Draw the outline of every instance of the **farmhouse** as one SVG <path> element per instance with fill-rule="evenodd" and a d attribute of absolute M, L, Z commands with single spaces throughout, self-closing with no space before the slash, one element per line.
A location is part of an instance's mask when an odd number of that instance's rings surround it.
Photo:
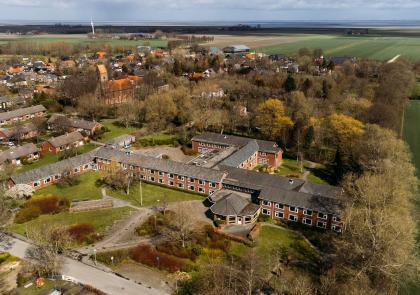
<path fill-rule="evenodd" d="M 74 132 L 65 134 L 48 140 L 43 143 L 41 149 L 43 154 L 50 153 L 48 152 L 56 153 L 73 148 L 76 148 L 83 145 L 83 138 L 82 134 L 77 131 Z"/>
<path fill-rule="evenodd" d="M 8 162 L 16 165 L 20 165 L 21 163 L 21 159 L 25 158 L 28 160 L 35 160 L 39 158 L 38 148 L 32 143 L 28 143 L 24 145 L 12 148 L 9 149 L 0 153 L 0 163 L 2 164 L 6 162 Z"/>
<path fill-rule="evenodd" d="M 97 129 L 101 127 L 101 124 L 93 121 L 89 121 L 79 118 L 70 118 L 60 114 L 53 114 L 47 122 L 49 129 L 60 130 L 64 129 L 68 132 L 73 132 L 75 131 L 84 132 L 88 135 L 92 135 L 95 131 Z"/>
<path fill-rule="evenodd" d="M 0 113 L 0 125 L 10 124 L 14 122 L 20 121 L 24 121 L 37 117 L 41 117 L 45 115 L 46 110 L 44 106 L 40 105 L 35 105 L 37 106 L 33 106 L 25 108 L 17 109 L 17 110 Z"/>
<path fill-rule="evenodd" d="M 0 129 L 0 140 L 6 141 L 15 140 L 30 139 L 36 137 L 39 133 L 37 126 L 32 123 L 27 124 L 23 125 L 18 125 L 8 129 L 4 128 Z"/>
<path fill-rule="evenodd" d="M 275 142 L 270 141 L 258 140 L 242 137 L 230 135 L 225 135 L 216 133 L 206 132 L 192 138 L 192 147 L 195 152 L 204 153 L 202 154 L 212 151 L 220 151 L 232 147 L 237 148 L 236 152 L 232 154 L 223 161 L 223 165 L 246 169 L 252 169 L 258 165 L 267 165 L 270 167 L 277 167 L 281 164 L 282 158 L 282 151 Z"/>

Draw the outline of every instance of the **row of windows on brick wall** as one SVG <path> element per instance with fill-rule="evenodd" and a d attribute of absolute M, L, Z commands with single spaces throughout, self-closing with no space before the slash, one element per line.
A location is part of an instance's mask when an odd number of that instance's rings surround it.
<path fill-rule="evenodd" d="M 326 228 L 327 224 L 325 221 L 317 221 L 317 227 L 324 228 Z M 289 214 L 288 219 L 290 221 L 298 222 L 298 216 Z M 302 223 L 308 225 L 312 225 L 312 219 L 307 218 L 303 218 L 302 221 Z M 285 218 L 284 217 L 284 213 L 282 212 L 276 211 L 275 213 L 275 217 L 281 219 Z M 271 216 L 271 212 L 269 209 L 263 208 L 262 210 L 262 214 Z"/>

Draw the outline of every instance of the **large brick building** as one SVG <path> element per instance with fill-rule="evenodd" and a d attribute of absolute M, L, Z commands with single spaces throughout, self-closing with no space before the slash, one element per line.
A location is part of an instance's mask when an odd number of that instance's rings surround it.
<path fill-rule="evenodd" d="M 260 213 L 275 219 L 301 223 L 310 226 L 341 231 L 341 223 L 339 217 L 341 206 L 340 198 L 342 193 L 341 188 L 328 185 L 314 184 L 302 179 L 293 179 L 220 164 L 212 168 L 202 167 L 133 153 L 110 147 L 101 147 L 89 153 L 16 175 L 12 176 L 9 182 L 9 186 L 22 183 L 30 185 L 36 189 L 58 181 L 65 170 L 77 174 L 90 170 L 105 170 L 110 169 L 115 165 L 131 174 L 134 178 L 149 182 L 208 195 L 208 200 L 214 204 L 210 207 L 214 220 L 219 220 L 227 224 L 247 224 L 255 222 Z"/>
<path fill-rule="evenodd" d="M 107 105 L 115 105 L 132 101 L 134 98 L 135 80 L 128 78 L 119 79 L 113 80 L 108 80 L 108 72 L 105 66 L 106 65 L 98 64 L 97 69 L 99 80 L 99 84 L 97 92 L 98 99 L 102 102 Z"/>
<path fill-rule="evenodd" d="M 237 136 L 220 134 L 216 133 L 206 132 L 192 138 L 192 146 L 193 150 L 199 153 L 205 153 L 213 151 L 222 151 L 230 148 L 234 148 L 232 153 L 223 160 L 223 165 L 246 169 L 252 169 L 259 165 L 266 165 L 270 167 L 277 167 L 281 164 L 282 158 L 282 151 L 275 142 L 269 141 L 259 140 Z"/>

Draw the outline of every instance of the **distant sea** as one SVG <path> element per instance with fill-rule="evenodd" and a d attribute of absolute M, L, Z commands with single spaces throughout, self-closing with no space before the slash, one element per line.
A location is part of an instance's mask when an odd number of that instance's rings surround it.
<path fill-rule="evenodd" d="M 253 27 L 270 28 L 286 28 L 290 27 L 297 28 L 346 28 L 350 27 L 355 28 L 420 28 L 420 20 L 360 20 L 336 21 L 332 20 L 328 21 L 298 21 L 300 20 L 292 21 L 108 21 L 94 20 L 95 25 L 137 26 L 216 26 L 232 26 L 245 25 Z M 57 24 L 66 25 L 90 25 L 90 21 L 76 21 L 42 20 L 0 20 L 0 25 L 53 25 Z"/>

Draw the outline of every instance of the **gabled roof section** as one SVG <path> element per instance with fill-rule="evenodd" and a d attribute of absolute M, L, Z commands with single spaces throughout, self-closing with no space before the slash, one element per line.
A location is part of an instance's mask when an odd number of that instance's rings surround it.
<path fill-rule="evenodd" d="M 37 106 L 26 107 L 28 108 L 23 108 L 15 110 L 2 113 L 0 113 L 0 119 L 1 121 L 5 120 L 9 120 L 15 118 L 22 117 L 22 116 L 34 114 L 40 112 L 45 112 L 46 110 L 44 106 L 40 105 L 35 105 Z"/>
<path fill-rule="evenodd" d="M 27 144 L 9 149 L 0 153 L 0 163 L 2 163 L 8 160 L 12 160 L 21 158 L 31 154 L 34 153 L 38 152 L 38 148 L 32 143 L 27 143 Z"/>
<path fill-rule="evenodd" d="M 227 146 L 234 146 L 239 148 L 244 146 L 251 141 L 256 141 L 258 145 L 258 151 L 265 152 L 271 152 L 276 153 L 282 151 L 275 142 L 271 141 L 260 140 L 232 135 L 221 134 L 217 133 L 209 132 L 205 132 L 201 134 L 193 137 L 191 141 L 199 141 L 208 143 L 212 143 Z"/>
<path fill-rule="evenodd" d="M 247 144 L 231 155 L 222 161 L 220 164 L 232 167 L 240 167 L 240 165 L 248 159 L 257 152 L 258 152 L 259 147 L 256 140 L 252 140 L 247 143 Z"/>
<path fill-rule="evenodd" d="M 51 145 L 55 147 L 59 147 L 64 145 L 71 144 L 75 142 L 82 141 L 83 139 L 83 137 L 80 132 L 76 131 L 74 132 L 69 133 L 53 138 L 49 139 L 48 141 Z"/>

